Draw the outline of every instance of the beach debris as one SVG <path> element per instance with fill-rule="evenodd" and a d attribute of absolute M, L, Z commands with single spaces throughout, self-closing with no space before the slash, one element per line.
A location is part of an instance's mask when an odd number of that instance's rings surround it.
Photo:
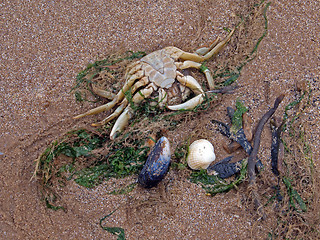
<path fill-rule="evenodd" d="M 259 122 L 255 133 L 254 136 L 254 143 L 252 151 L 248 159 L 248 169 L 247 167 L 249 182 L 249 188 L 251 191 L 253 200 L 255 207 L 256 208 L 261 219 L 262 220 L 266 219 L 266 215 L 263 208 L 263 205 L 261 204 L 260 197 L 257 190 L 256 179 L 255 169 L 256 161 L 257 156 L 260 145 L 260 140 L 263 129 L 265 124 L 271 117 L 275 112 L 278 107 L 282 101 L 285 95 L 281 94 L 280 96 L 276 98 L 274 105 L 274 107 L 269 110 L 269 111 L 265 113 Z"/>
<path fill-rule="evenodd" d="M 279 165 L 281 164 L 281 160 L 283 156 L 280 154 L 283 153 L 282 147 L 283 148 L 284 148 L 283 144 L 281 141 L 281 134 L 283 129 L 284 123 L 285 122 L 280 122 L 280 120 L 273 117 L 270 121 L 270 126 L 272 135 L 271 152 L 271 169 L 273 173 L 277 176 L 281 175 L 280 174 L 279 169 Z"/>
<path fill-rule="evenodd" d="M 191 76 L 182 74 L 182 70 L 193 68 L 200 70 L 205 76 L 210 90 L 215 89 L 215 84 L 211 72 L 203 63 L 218 53 L 230 40 L 235 30 L 234 28 L 223 40 L 217 39 L 214 44 L 193 53 L 186 52 L 178 48 L 170 46 L 151 53 L 143 57 L 139 60 L 129 65 L 125 75 L 126 80 L 124 85 L 121 89 L 112 99 L 109 103 L 90 110 L 73 118 L 77 119 L 86 116 L 114 109 L 113 113 L 100 122 L 92 124 L 94 126 L 101 126 L 117 118 L 111 131 L 110 136 L 112 140 L 116 138 L 118 134 L 123 131 L 128 124 L 129 120 L 134 116 L 134 105 L 138 105 L 146 98 L 152 97 L 152 95 L 157 95 L 158 99 L 158 103 L 161 108 L 165 106 L 169 109 L 174 111 L 179 110 L 189 110 L 193 109 L 205 100 L 205 93 L 198 81 Z M 105 90 L 93 88 L 93 92 L 102 97 L 108 98 L 113 95 Z M 187 100 L 191 92 L 195 95 L 192 99 Z"/>
<path fill-rule="evenodd" d="M 247 113 L 244 113 L 242 116 L 243 121 L 242 122 L 242 127 L 247 140 L 250 142 L 252 140 L 253 136 L 252 129 L 252 125 L 253 121 L 252 120 Z M 232 142 L 228 144 L 224 144 L 223 147 L 226 151 L 230 154 L 236 151 L 237 149 L 241 147 L 242 146 L 238 143 L 239 142 L 233 141 Z"/>
<path fill-rule="evenodd" d="M 149 155 L 143 168 L 140 173 L 138 177 L 138 181 L 141 185 L 142 186 L 146 188 L 150 188 L 156 186 L 165 176 L 168 171 L 170 163 L 171 158 L 170 145 L 169 140 L 165 137 L 164 136 L 159 139 Z"/>
<path fill-rule="evenodd" d="M 188 164 L 189 167 L 194 170 L 207 169 L 210 164 L 214 161 L 216 157 L 214 152 L 214 148 L 213 146 L 208 140 L 204 139 L 200 139 L 195 141 L 189 146 L 189 149 L 188 154 L 186 160 Z"/>
<path fill-rule="evenodd" d="M 252 138 L 252 134 L 251 130 L 247 129 L 245 134 L 244 126 L 246 126 L 242 121 L 247 121 L 247 117 L 243 117 L 246 113 L 247 109 L 242 103 L 237 101 L 236 105 L 237 109 L 235 110 L 230 107 L 227 108 L 227 112 L 230 119 L 232 123 L 231 127 L 224 123 L 216 120 L 212 120 L 211 122 L 216 125 L 219 132 L 227 137 L 231 140 L 235 143 L 240 146 L 245 150 L 248 155 L 250 155 L 253 149 L 246 135 L 248 134 L 250 138 Z M 242 163 L 246 158 L 236 162 L 232 162 L 232 158 L 235 156 L 229 156 L 216 163 L 210 166 L 207 170 L 208 175 L 217 175 L 221 178 L 227 178 L 240 172 L 241 167 Z M 256 170 L 260 171 L 263 166 L 262 162 L 259 159 L 256 163 Z"/>
<path fill-rule="evenodd" d="M 229 156 L 211 166 L 208 167 L 207 172 L 210 175 L 219 175 L 217 176 L 223 179 L 228 178 L 240 172 L 243 160 L 242 160 L 235 162 L 229 162 L 232 160 L 233 156 Z"/>

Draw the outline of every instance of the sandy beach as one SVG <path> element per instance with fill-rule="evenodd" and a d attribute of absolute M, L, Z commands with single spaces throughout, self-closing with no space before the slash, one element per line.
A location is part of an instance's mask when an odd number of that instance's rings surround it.
<path fill-rule="evenodd" d="M 257 219 L 241 200 L 245 194 L 245 187 L 212 197 L 206 195 L 202 188 L 188 180 L 189 169 L 182 171 L 170 171 L 162 186 L 149 190 L 137 187 L 127 195 L 108 195 L 114 188 L 134 180 L 135 176 L 124 179 L 111 179 L 89 190 L 69 180 L 66 186 L 59 188 L 61 199 L 67 207 L 66 211 L 48 209 L 42 199 L 38 179 L 31 179 L 35 166 L 35 161 L 50 143 L 71 129 L 85 126 L 104 118 L 102 114 L 75 120 L 71 118 L 100 104 L 90 102 L 78 103 L 71 91 L 78 73 L 88 65 L 111 54 L 127 51 L 142 51 L 150 53 L 168 46 L 174 46 L 191 52 L 213 41 L 219 36 L 223 38 L 226 34 L 225 28 L 232 29 L 239 23 L 240 19 L 251 11 L 259 1 L 196 1 L 135 1 L 87 1 L 6 1 L 1 2 L 0 25 L 0 110 L 0 169 L 0 239 L 117 239 L 117 237 L 99 227 L 99 220 L 118 208 L 106 225 L 123 228 L 128 239 L 267 239 L 277 224 L 277 216 L 271 215 L 262 223 Z M 304 84 L 310 93 L 310 101 L 300 117 L 305 134 L 305 140 L 311 148 L 312 156 L 316 169 L 320 168 L 320 133 L 319 129 L 320 109 L 320 14 L 320 1 L 295 1 L 289 2 L 281 0 L 262 3 L 261 8 L 249 16 L 259 34 L 250 40 L 255 42 L 267 26 L 267 30 L 252 59 L 241 70 L 237 83 L 242 86 L 233 93 L 221 96 L 214 112 L 201 114 L 198 120 L 194 118 L 168 134 L 174 143 L 181 141 L 189 134 L 196 137 L 197 121 L 207 121 L 211 118 L 226 120 L 226 107 L 235 105 L 237 99 L 244 100 L 255 127 L 263 114 L 272 107 L 275 99 L 282 93 L 286 95 L 276 115 L 281 117 L 286 105 L 297 99 L 297 86 Z M 247 42 L 241 39 L 240 29 L 221 53 L 208 65 L 212 67 L 229 58 L 235 60 L 242 54 L 240 45 Z M 271 136 L 267 127 L 262 135 L 259 157 L 267 165 L 269 161 Z M 215 147 L 217 159 L 221 159 L 226 155 L 221 143 L 227 140 L 215 132 L 209 136 Z M 319 202 L 315 201 L 308 206 L 312 218 L 319 218 L 319 210 L 315 210 Z M 319 220 L 312 231 L 319 232 Z M 304 240 L 312 236 L 307 233 Z M 242 29 L 250 29 L 247 25 Z"/>

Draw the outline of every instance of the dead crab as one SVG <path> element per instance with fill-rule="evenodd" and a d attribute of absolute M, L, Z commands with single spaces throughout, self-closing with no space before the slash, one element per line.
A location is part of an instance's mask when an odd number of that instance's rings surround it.
<path fill-rule="evenodd" d="M 158 91 L 159 96 L 158 100 L 160 106 L 165 106 L 171 110 L 192 109 L 204 101 L 204 92 L 198 82 L 191 76 L 185 76 L 179 70 L 191 68 L 201 69 L 203 61 L 210 59 L 214 55 L 218 53 L 231 38 L 235 30 L 232 30 L 221 42 L 219 38 L 212 43 L 210 47 L 198 49 L 195 53 L 191 53 L 183 51 L 178 48 L 171 46 L 151 53 L 147 55 L 139 60 L 128 66 L 125 77 L 126 81 L 124 85 L 117 95 L 112 96 L 108 91 L 94 88 L 93 90 L 100 96 L 113 99 L 109 103 L 90 110 L 73 118 L 75 119 L 109 110 L 118 105 L 112 114 L 100 122 L 92 124 L 94 126 L 102 125 L 118 117 L 110 133 L 110 138 L 114 139 L 119 131 L 120 133 L 127 125 L 129 120 L 133 115 L 133 111 L 125 95 L 126 91 L 131 91 L 133 103 L 138 104 L 145 98 L 150 97 L 153 92 Z M 170 105 L 169 99 L 174 98 L 177 92 L 190 93 L 190 89 L 196 96 L 183 103 L 174 105 Z M 206 68 L 201 70 L 205 74 L 210 90 L 214 89 L 214 82 L 209 70 Z M 187 94 L 181 96 L 184 101 L 186 97 Z"/>

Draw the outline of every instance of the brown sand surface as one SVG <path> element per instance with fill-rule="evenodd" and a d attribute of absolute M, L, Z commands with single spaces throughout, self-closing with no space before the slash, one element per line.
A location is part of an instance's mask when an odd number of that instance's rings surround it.
<path fill-rule="evenodd" d="M 41 198 L 37 180 L 31 180 L 37 158 L 50 142 L 74 127 L 91 123 L 97 116 L 76 120 L 71 117 L 94 107 L 91 103 L 77 104 L 71 91 L 76 76 L 86 65 L 111 53 L 126 50 L 150 52 L 172 45 L 187 51 L 192 51 L 224 34 L 224 27 L 233 28 L 239 19 L 239 15 L 246 13 L 255 1 L 193 1 L 134 1 L 86 1 L 5 1 L 0 2 L 0 77 L 0 152 L 4 153 L 0 158 L 0 239 L 116 239 L 116 237 L 100 228 L 98 220 L 119 207 L 107 224 L 125 229 L 127 239 L 248 239 L 265 239 L 276 224 L 275 216 L 269 216 L 265 222 L 257 223 L 255 218 L 239 200 L 240 193 L 235 191 L 210 197 L 198 186 L 190 182 L 186 177 L 170 171 L 166 179 L 166 188 L 161 187 L 151 190 L 137 188 L 127 196 L 116 196 L 105 194 L 117 184 L 122 184 L 131 179 L 107 181 L 93 189 L 86 189 L 71 181 L 60 191 L 68 210 L 64 212 L 47 209 Z M 225 120 L 225 108 L 234 104 L 237 98 L 244 99 L 255 126 L 263 113 L 270 108 L 278 94 L 285 93 L 286 97 L 278 110 L 283 111 L 285 106 L 293 100 L 296 86 L 301 81 L 309 82 L 312 90 L 310 106 L 304 113 L 306 136 L 312 150 L 315 166 L 320 167 L 320 135 L 319 131 L 320 105 L 319 75 L 320 71 L 320 1 L 272 1 L 267 13 L 268 21 L 268 33 L 259 46 L 256 57 L 243 68 L 238 83 L 243 86 L 231 95 L 225 95 L 213 115 L 216 119 Z M 270 134 L 266 130 L 262 137 L 262 143 L 259 155 L 263 162 L 267 162 L 270 154 Z M 224 137 L 213 135 L 210 140 L 215 143 L 217 158 L 222 159 L 225 154 L 221 146 Z M 228 47 L 221 53 L 223 57 L 233 53 Z M 192 132 L 196 123 L 190 123 L 188 131 Z M 172 139 L 178 133 L 171 132 Z"/>

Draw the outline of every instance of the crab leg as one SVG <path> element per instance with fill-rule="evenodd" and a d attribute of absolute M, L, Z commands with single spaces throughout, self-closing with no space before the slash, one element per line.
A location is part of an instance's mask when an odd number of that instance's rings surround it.
<path fill-rule="evenodd" d="M 113 113 L 103 120 L 97 123 L 93 123 L 92 126 L 101 126 L 107 123 L 120 115 L 123 110 L 124 110 L 128 103 L 127 99 L 124 99 L 120 105 Z"/>
<path fill-rule="evenodd" d="M 163 108 L 167 102 L 168 96 L 167 98 L 167 93 L 164 89 L 160 88 L 158 92 L 159 93 L 158 96 L 158 103 L 160 108 Z"/>
<path fill-rule="evenodd" d="M 203 73 L 204 73 L 209 86 L 209 89 L 212 90 L 215 88 L 215 83 L 213 79 L 213 77 L 210 70 L 206 67 L 205 67 L 203 71 Z"/>
<path fill-rule="evenodd" d="M 191 68 L 201 69 L 199 68 L 203 65 L 200 63 L 188 60 L 181 62 L 176 62 L 175 64 L 177 68 L 181 70 Z"/>
<path fill-rule="evenodd" d="M 217 37 L 216 40 L 215 40 L 211 43 L 209 47 L 203 47 L 199 49 L 198 49 L 194 52 L 199 55 L 204 56 L 206 54 L 217 45 L 220 41 L 220 37 Z"/>
<path fill-rule="evenodd" d="M 116 96 L 113 101 L 110 102 L 106 104 L 90 110 L 82 114 L 78 115 L 72 118 L 76 119 L 90 115 L 97 114 L 101 112 L 109 110 L 114 107 L 117 103 L 118 101 L 116 100 L 118 100 L 117 96 Z"/>
<path fill-rule="evenodd" d="M 130 119 L 133 115 L 133 111 L 131 107 L 129 106 L 127 106 L 122 113 L 118 118 L 113 127 L 110 134 L 110 139 L 113 140 L 116 138 L 118 132 L 120 132 L 127 126 Z"/>
<path fill-rule="evenodd" d="M 213 55 L 217 54 L 229 41 L 234 33 L 235 29 L 235 27 L 228 35 L 211 50 L 208 53 L 203 56 L 205 60 L 206 60 L 210 59 Z"/>
<path fill-rule="evenodd" d="M 141 66 L 140 61 L 136 61 L 138 62 L 134 62 L 128 65 L 127 68 L 125 76 L 126 80 L 127 79 L 135 73 L 139 71 L 140 69 L 141 71 Z"/>
<path fill-rule="evenodd" d="M 149 79 L 146 77 L 144 77 L 142 78 L 133 85 L 132 88 L 131 92 L 133 93 L 137 91 L 136 90 L 143 86 L 145 86 L 149 83 Z"/>
<path fill-rule="evenodd" d="M 202 103 L 204 99 L 204 93 L 199 83 L 191 76 L 183 76 L 177 75 L 177 79 L 181 84 L 186 86 L 192 90 L 197 96 L 181 104 L 176 105 L 168 106 L 168 109 L 173 110 L 180 110 L 184 109 L 185 110 L 189 110 L 193 109 L 198 105 Z"/>
<path fill-rule="evenodd" d="M 116 121 L 111 131 L 110 135 L 110 139 L 113 140 L 114 140 L 117 134 L 118 133 L 122 131 L 127 126 L 130 119 L 133 115 L 133 111 L 131 107 L 129 106 L 127 106 L 123 111 Z M 132 98 L 132 102 L 136 104 L 140 103 L 142 100 L 148 97 L 153 93 L 154 89 L 155 86 L 152 84 L 150 84 L 146 87 L 148 88 L 143 89 L 135 94 Z"/>
<path fill-rule="evenodd" d="M 97 123 L 93 123 L 92 126 L 100 126 L 105 124 L 109 122 L 120 115 L 125 108 L 128 104 L 128 100 L 125 98 L 124 98 L 120 105 L 113 113 L 103 120 Z M 134 84 L 132 88 L 132 92 L 133 92 L 137 91 L 135 90 L 145 85 L 149 82 L 147 78 L 142 78 L 142 79 L 138 81 Z M 137 96 L 133 96 L 135 97 L 131 100 L 136 103 L 139 102 L 138 96 L 140 96 L 141 96 L 140 94 Z"/>
<path fill-rule="evenodd" d="M 180 59 L 185 60 L 189 60 L 197 62 L 202 62 L 211 58 L 211 57 L 219 52 L 231 38 L 235 30 L 234 28 L 223 40 L 216 45 L 207 53 L 203 56 L 198 55 L 198 54 L 186 52 L 183 52 L 180 57 Z"/>
<path fill-rule="evenodd" d="M 128 104 L 128 100 L 125 98 L 123 100 L 121 104 L 113 113 L 103 120 L 101 122 L 92 124 L 92 126 L 100 126 L 105 124 L 115 118 L 119 116 Z M 145 97 L 149 97 L 152 93 L 154 89 L 153 88 L 152 89 L 153 85 L 150 85 L 150 87 L 142 90 L 134 95 L 132 99 L 132 102 L 137 103 L 141 102 Z M 132 88 L 131 92 L 133 93 L 138 89 L 143 86 L 147 85 L 149 82 L 148 78 L 147 77 L 143 77 L 132 86 Z"/>
<path fill-rule="evenodd" d="M 101 97 L 106 98 L 110 100 L 112 100 L 116 95 L 114 93 L 98 88 L 92 84 L 92 89 L 94 93 Z"/>
<path fill-rule="evenodd" d="M 188 61 L 181 62 L 177 62 L 176 64 L 177 68 L 182 70 L 185 69 L 192 68 L 201 69 L 202 72 L 204 73 L 208 83 L 210 91 L 211 89 L 212 91 L 215 87 L 215 84 L 210 70 L 206 67 L 199 63 L 192 61 L 186 60 Z M 201 68 L 202 66 L 202 69 Z"/>
<path fill-rule="evenodd" d="M 77 119 L 86 116 L 101 113 L 99 112 L 107 111 L 113 108 L 118 102 L 122 101 L 125 96 L 125 92 L 127 92 L 137 79 L 141 78 L 144 74 L 144 72 L 142 71 L 138 71 L 128 79 L 123 87 L 114 98 L 113 101 L 110 102 L 106 104 L 90 110 L 85 113 L 75 116 L 74 119 Z"/>

